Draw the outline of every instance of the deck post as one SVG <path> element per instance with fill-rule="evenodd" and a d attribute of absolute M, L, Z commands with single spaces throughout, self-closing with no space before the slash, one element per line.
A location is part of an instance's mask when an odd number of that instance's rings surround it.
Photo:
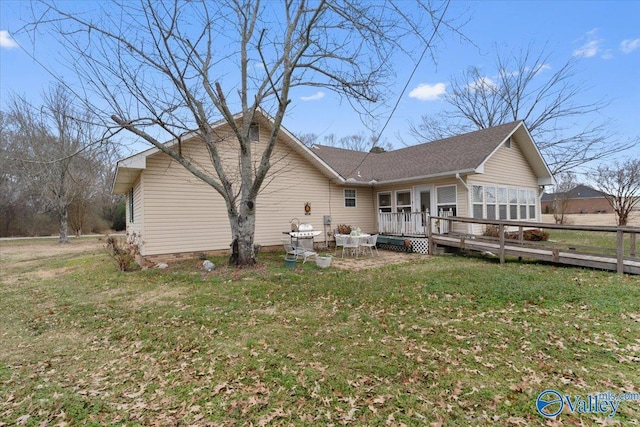
<path fill-rule="evenodd" d="M 518 239 L 521 245 L 524 241 L 524 230 L 522 225 L 520 225 L 519 228 Z"/>
<path fill-rule="evenodd" d="M 428 215 L 427 220 L 427 227 L 428 247 L 428 251 L 429 255 L 434 255 L 435 247 L 432 236 L 432 217 Z"/>
<path fill-rule="evenodd" d="M 505 227 L 503 223 L 500 223 L 499 226 L 500 251 L 500 263 L 503 264 L 505 263 L 505 234 L 504 236 Z"/>
<path fill-rule="evenodd" d="M 622 274 L 624 273 L 624 234 L 623 230 L 619 228 L 617 231 L 617 273 Z"/>
<path fill-rule="evenodd" d="M 630 232 L 630 256 L 632 257 L 636 257 L 637 255 L 636 249 L 637 247 L 637 233 L 633 232 Z"/>

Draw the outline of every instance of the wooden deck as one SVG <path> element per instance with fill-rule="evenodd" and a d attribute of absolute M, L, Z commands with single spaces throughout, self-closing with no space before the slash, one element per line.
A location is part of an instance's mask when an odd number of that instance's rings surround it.
<path fill-rule="evenodd" d="M 567 265 L 616 271 L 619 273 L 640 274 L 640 260 L 636 246 L 636 237 L 640 232 L 640 227 L 609 227 L 575 226 L 508 221 L 494 221 L 457 217 L 443 219 L 466 223 L 497 225 L 503 231 L 500 238 L 492 238 L 475 235 L 429 233 L 430 254 L 436 245 L 467 250 L 492 253 L 500 257 L 501 264 L 505 262 L 505 256 L 526 258 Z M 547 242 L 529 242 L 521 240 L 509 240 L 505 238 L 504 231 L 507 227 L 511 228 L 518 227 L 521 235 L 523 228 L 543 228 L 607 232 L 615 232 L 617 236 L 617 248 L 615 248 L 615 255 L 605 254 L 603 249 L 600 253 L 595 253 L 582 251 L 578 248 L 555 247 Z M 629 237 L 630 247 L 627 254 L 624 248 L 624 237 L 626 233 Z"/>

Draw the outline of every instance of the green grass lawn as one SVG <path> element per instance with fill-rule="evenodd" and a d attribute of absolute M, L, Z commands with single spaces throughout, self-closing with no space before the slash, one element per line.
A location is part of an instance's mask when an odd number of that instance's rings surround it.
<path fill-rule="evenodd" d="M 610 391 L 640 393 L 640 278 L 628 275 L 514 262 L 501 265 L 489 260 L 448 256 L 361 272 L 319 270 L 310 262 L 293 271 L 285 270 L 282 253 L 262 254 L 259 268 L 237 271 L 222 267 L 206 275 L 197 262 L 186 262 L 168 269 L 118 273 L 108 256 L 95 250 L 70 257 L 44 260 L 30 267 L 8 265 L 3 254 L 0 293 L 0 425 L 94 425 L 368 425 L 639 425 L 640 401 L 622 402 L 613 418 L 600 414 L 561 413 L 556 421 L 548 421 L 535 411 L 537 394 L 549 388 L 574 396 Z"/>

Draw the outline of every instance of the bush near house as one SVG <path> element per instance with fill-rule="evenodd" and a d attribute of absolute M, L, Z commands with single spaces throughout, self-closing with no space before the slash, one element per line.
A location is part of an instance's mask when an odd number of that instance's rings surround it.
<path fill-rule="evenodd" d="M 547 241 L 549 238 L 549 233 L 543 230 L 539 229 L 529 229 L 523 231 L 523 239 L 526 241 Z M 499 227 L 496 225 L 487 225 L 482 236 L 499 238 Z M 505 238 L 513 240 L 519 240 L 519 232 L 505 232 Z"/>

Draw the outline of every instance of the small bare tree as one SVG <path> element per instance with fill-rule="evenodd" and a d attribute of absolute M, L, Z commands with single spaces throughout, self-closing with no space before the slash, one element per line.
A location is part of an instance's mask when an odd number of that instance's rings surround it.
<path fill-rule="evenodd" d="M 558 68 L 550 69 L 550 55 L 542 51 L 537 54 L 529 47 L 517 53 L 506 55 L 501 52 L 496 54 L 495 61 L 496 75 L 488 75 L 483 68 L 475 66 L 468 69 L 459 77 L 452 78 L 450 88 L 443 99 L 452 108 L 434 116 L 422 116 L 422 123 L 409 125 L 411 134 L 421 141 L 439 139 L 458 133 L 487 128 L 512 121 L 523 120 L 554 175 L 573 170 L 586 163 L 616 154 L 632 145 L 632 141 L 624 142 L 613 142 L 614 133 L 607 122 L 592 121 L 584 125 L 579 125 L 586 117 L 598 115 L 608 105 L 606 101 L 579 102 L 577 97 L 585 91 L 584 85 L 578 79 L 577 71 L 579 64 L 574 57 Z"/>
<path fill-rule="evenodd" d="M 601 192 L 612 207 L 616 215 L 618 225 L 622 226 L 627 225 L 633 211 L 636 207 L 640 207 L 640 160 L 634 159 L 632 160 L 627 160 L 621 163 L 617 161 L 609 165 L 602 165 L 597 168 L 595 172 L 595 186 Z"/>
<path fill-rule="evenodd" d="M 347 98 L 350 104 L 364 106 L 384 100 L 386 86 L 396 77 L 391 71 L 391 56 L 405 51 L 405 43 L 429 49 L 434 34 L 449 25 L 443 19 L 448 2 L 434 6 L 420 2 L 413 3 L 410 11 L 394 2 L 304 0 L 275 2 L 244 0 L 174 2 L 142 0 L 97 4 L 110 10 L 83 15 L 48 1 L 34 13 L 34 22 L 26 30 L 44 30 L 59 39 L 69 56 L 69 63 L 93 97 L 86 100 L 115 123 L 114 132 L 123 129 L 162 151 L 221 195 L 226 204 L 232 236 L 232 263 L 240 267 L 255 263 L 254 242 L 256 199 L 272 165 L 271 157 L 291 96 L 292 88 L 301 86 L 324 87 Z M 251 140 L 251 130 L 258 110 L 267 112 L 273 121 L 270 132 L 257 154 Z M 211 160 L 211 165 L 201 165 L 181 149 L 187 133 L 192 140 L 206 148 Z M 231 128 L 232 138 L 223 139 L 211 125 L 221 119 Z M 221 146 L 234 142 L 238 160 L 224 162 Z M 171 139 L 176 143 L 168 145 L 163 142 Z"/>
<path fill-rule="evenodd" d="M 559 174 L 556 177 L 557 184 L 555 186 L 553 205 L 553 214 L 556 224 L 565 224 L 567 220 L 565 216 L 571 199 L 571 192 L 577 185 L 575 173 L 566 171 Z"/>

